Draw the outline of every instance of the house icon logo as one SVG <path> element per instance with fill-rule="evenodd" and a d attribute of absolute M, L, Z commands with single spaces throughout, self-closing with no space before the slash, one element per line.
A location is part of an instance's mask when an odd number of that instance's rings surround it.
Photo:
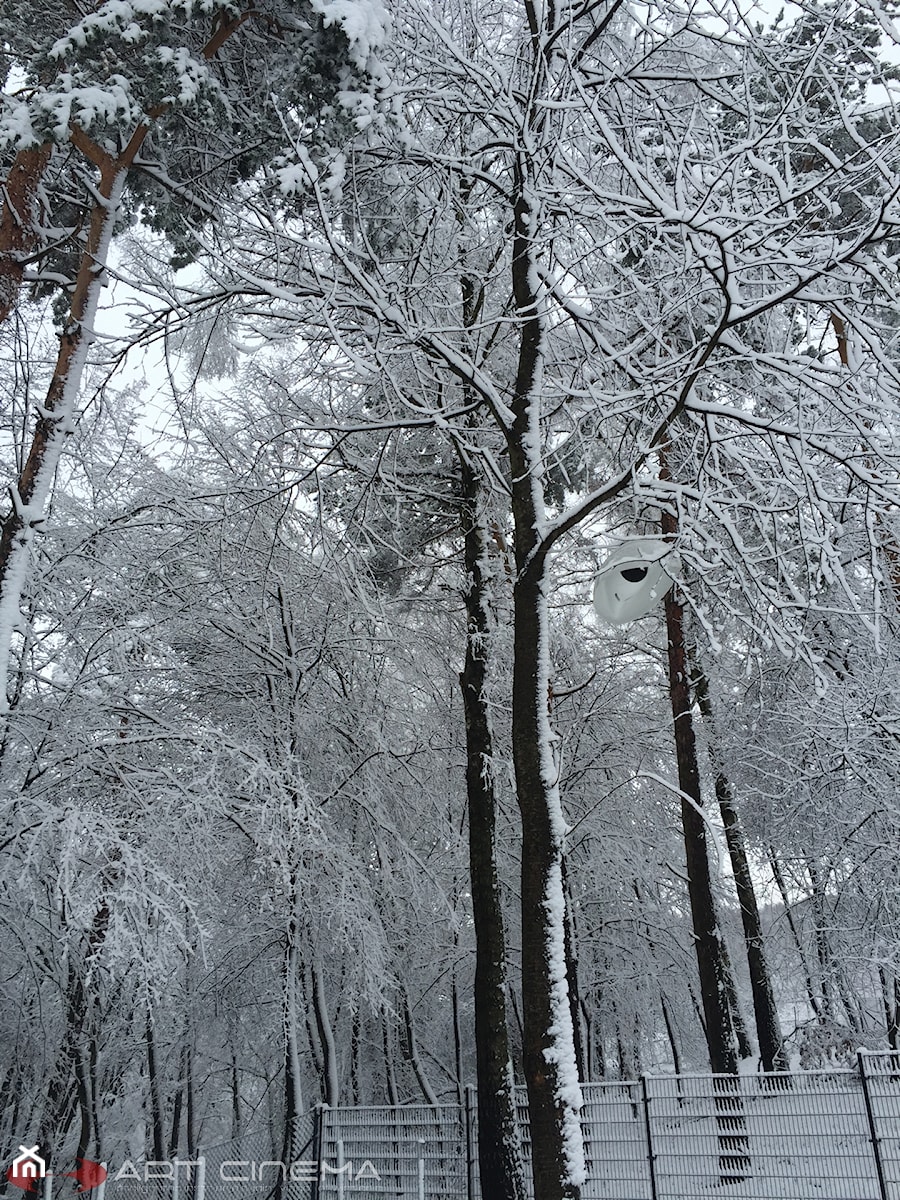
<path fill-rule="evenodd" d="M 20 1145 L 20 1153 L 13 1161 L 11 1166 L 6 1173 L 7 1180 L 15 1186 L 25 1190 L 32 1190 L 35 1186 L 37 1181 L 45 1178 L 46 1170 L 45 1160 L 38 1152 L 38 1146 L 28 1147 Z"/>

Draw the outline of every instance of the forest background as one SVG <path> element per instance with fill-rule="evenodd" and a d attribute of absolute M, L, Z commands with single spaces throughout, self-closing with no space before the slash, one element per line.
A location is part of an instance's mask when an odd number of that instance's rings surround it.
<path fill-rule="evenodd" d="M 307 1105 L 453 1099 L 477 1075 L 483 1127 L 496 1129 L 493 1195 L 522 1195 L 509 1095 L 514 1077 L 528 1083 L 539 1200 L 576 1195 L 582 1177 L 578 1078 L 634 1077 L 647 1068 L 736 1070 L 841 1063 L 857 1047 L 899 1044 L 897 370 L 898 137 L 891 2 L 792 4 L 777 18 L 748 3 L 424 0 L 266 0 L 252 7 L 204 0 L 4 1 L 0 295 L 7 504 L 0 532 L 1 855 L 0 1112 L 4 1145 L 31 1131 L 51 1158 L 175 1155 L 262 1124 L 286 1130 Z M 651 615 L 624 628 L 599 626 L 589 609 L 590 582 L 611 545 L 650 535 L 678 551 L 678 587 Z M 98 317 L 106 284 L 119 303 Z"/>

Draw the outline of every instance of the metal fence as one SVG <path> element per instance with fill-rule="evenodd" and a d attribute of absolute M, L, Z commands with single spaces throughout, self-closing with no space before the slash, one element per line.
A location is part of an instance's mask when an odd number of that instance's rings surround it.
<path fill-rule="evenodd" d="M 583 1200 L 697 1200 L 714 1196 L 761 1200 L 900 1200 L 900 1054 L 860 1053 L 856 1070 L 744 1076 L 645 1076 L 641 1080 L 585 1084 L 582 1116 L 588 1175 Z M 477 1176 L 477 1127 L 473 1089 L 468 1089 L 465 1105 L 339 1108 L 319 1108 L 294 1129 L 294 1162 L 273 1161 L 269 1135 L 203 1151 L 203 1167 L 183 1168 L 180 1178 L 156 1178 L 149 1193 L 150 1181 L 109 1179 L 105 1200 L 275 1200 L 396 1200 L 481 1200 Z M 524 1159 L 531 1162 L 524 1094 L 520 1099 Z"/>

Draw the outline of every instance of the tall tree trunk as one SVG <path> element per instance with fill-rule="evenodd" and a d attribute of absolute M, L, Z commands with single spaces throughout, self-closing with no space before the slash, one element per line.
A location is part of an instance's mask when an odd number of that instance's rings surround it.
<path fill-rule="evenodd" d="M 766 958 L 762 925 L 742 827 L 729 780 L 723 768 L 716 746 L 715 723 L 707 677 L 699 666 L 694 678 L 696 696 L 701 715 L 709 727 L 708 748 L 715 779 L 714 786 L 721 815 L 740 908 L 749 972 L 756 1030 L 763 1068 L 766 1072 L 785 1071 L 788 1067 L 769 968 Z"/>
<path fill-rule="evenodd" d="M 811 885 L 811 902 L 814 924 L 814 939 L 819 969 L 819 976 L 822 1013 L 826 1018 L 837 1020 L 836 1007 L 833 987 L 834 978 L 825 912 L 825 894 L 817 865 L 811 857 L 805 862 Z"/>
<path fill-rule="evenodd" d="M 565 859 L 563 859 L 563 882 L 566 908 L 565 913 L 565 936 L 566 968 L 573 1033 L 575 1057 L 579 1078 L 587 1080 L 585 1049 L 582 1022 L 582 1006 L 578 980 L 578 941 L 575 917 L 575 909 Z"/>
<path fill-rule="evenodd" d="M 686 658 L 683 608 L 671 589 L 665 597 L 670 695 L 674 727 L 690 905 L 701 988 L 704 1023 L 711 1067 L 714 1073 L 736 1075 L 738 1064 L 737 1031 L 733 1017 L 735 988 L 716 913 L 707 843 L 707 828 L 702 812 L 702 798 Z M 749 1163 L 745 1122 L 736 1079 L 715 1081 L 715 1111 L 719 1144 L 720 1178 L 723 1183 L 736 1183 L 746 1177 Z M 674 518 L 665 516 L 662 531 L 668 535 L 674 532 Z"/>
<path fill-rule="evenodd" d="M 94 324 L 104 268 L 127 168 L 105 154 L 101 161 L 96 203 L 92 207 L 86 241 L 71 301 L 69 314 L 61 336 L 55 369 L 34 430 L 30 447 L 18 478 L 11 490 L 11 508 L 0 525 L 0 714 L 7 714 L 10 705 L 7 693 L 13 632 L 21 622 L 20 607 L 22 593 L 30 566 L 31 547 L 44 510 L 65 440 L 74 427 L 76 400 L 89 348 L 94 338 Z"/>
<path fill-rule="evenodd" d="M 231 1048 L 231 1139 L 236 1140 L 241 1136 L 242 1130 L 240 1083 L 236 1048 L 232 1040 Z"/>
<path fill-rule="evenodd" d="M 388 1103 L 393 1106 L 397 1106 L 400 1102 L 395 1069 L 392 1032 L 388 1020 L 388 1013 L 383 1010 L 381 1018 L 382 1026 L 382 1037 L 386 1088 Z"/>
<path fill-rule="evenodd" d="M 284 1072 L 284 1140 L 281 1160 L 287 1163 L 298 1161 L 303 1157 L 303 1148 L 299 1120 L 304 1111 L 304 1103 L 298 1029 L 301 1021 L 297 991 L 299 964 L 298 941 L 299 925 L 295 912 L 289 921 L 282 963 L 282 1013 L 285 1067 Z M 287 1181 L 279 1175 L 275 1192 L 276 1200 L 290 1200 L 303 1194 L 302 1185 L 289 1177 Z M 295 904 L 298 891 L 296 881 L 292 875 L 290 894 Z"/>
<path fill-rule="evenodd" d="M 76 1108 L 76 1092 L 70 1068 L 70 1052 L 68 1044 L 64 1043 L 58 1052 L 50 1077 L 45 1108 L 38 1131 L 39 1152 L 44 1159 L 48 1171 L 55 1167 L 57 1152 L 64 1139 L 64 1131 L 68 1129 Z"/>
<path fill-rule="evenodd" d="M 528 1090 L 536 1200 L 578 1200 L 584 1176 L 583 1144 L 579 1116 L 582 1101 L 576 1062 L 566 966 L 565 941 L 565 903 L 562 874 L 564 830 L 547 708 L 548 668 L 546 657 L 549 629 L 543 577 L 533 568 L 520 569 L 515 590 L 515 648 L 513 692 L 513 750 L 518 800 L 522 822 L 522 944 L 523 1056 Z"/>
<path fill-rule="evenodd" d="M 507 1021 L 507 969 L 505 939 L 496 857 L 496 801 L 492 771 L 493 737 L 485 687 L 489 630 L 486 569 L 488 556 L 487 537 L 479 506 L 482 498 L 478 472 L 464 451 L 460 451 L 461 511 L 465 550 L 467 632 L 465 662 L 460 676 L 466 727 L 466 779 L 468 818 L 470 879 L 476 948 L 474 1003 L 480 1175 L 482 1196 L 506 1200 L 524 1200 L 526 1189 L 521 1153 Z"/>
<path fill-rule="evenodd" d="M 148 1079 L 150 1102 L 152 1151 L 154 1160 L 158 1162 L 165 1161 L 164 1123 L 162 1097 L 157 1058 L 153 1013 L 148 1005 L 145 1022 Z"/>
<path fill-rule="evenodd" d="M 97 1117 L 96 1077 L 98 1022 L 96 993 L 92 985 L 92 973 L 98 969 L 94 957 L 105 937 L 109 911 L 104 902 L 98 907 L 91 932 L 85 940 L 83 958 L 76 949 L 70 951 L 63 1010 L 64 1034 L 50 1078 L 46 1106 L 39 1130 L 39 1143 L 48 1166 L 63 1139 L 61 1131 L 77 1116 L 78 1122 L 77 1158 L 90 1158 L 101 1140 Z"/>
<path fill-rule="evenodd" d="M 316 961 L 311 968 L 312 977 L 311 986 L 316 1025 L 322 1050 L 323 1099 L 329 1107 L 336 1107 L 339 1103 L 339 1078 L 337 1054 L 324 986 L 324 974 L 321 962 Z"/>
<path fill-rule="evenodd" d="M 17 480 L 10 488 L 11 508 L 0 524 L 0 717 L 9 712 L 8 684 L 13 633 L 21 623 L 20 602 L 30 564 L 31 547 L 36 527 L 40 524 L 66 437 L 73 429 L 77 396 L 90 347 L 95 337 L 94 322 L 111 239 L 127 176 L 155 120 L 169 110 L 170 102 L 163 102 L 135 127 L 125 146 L 113 157 L 74 122 L 69 127 L 69 142 L 88 164 L 97 169 L 98 179 L 87 187 L 92 200 L 83 249 L 50 385 L 36 422 L 29 451 Z M 21 255 L 34 245 L 34 207 L 40 182 L 53 150 L 50 144 L 18 152 L 0 206 L 0 321 L 14 302 L 22 279 Z M 200 53 L 210 61 L 245 22 L 258 14 L 253 9 L 220 22 Z"/>
<path fill-rule="evenodd" d="M 736 1073 L 738 1064 L 736 1034 L 729 1000 L 730 983 L 715 906 L 707 842 L 707 828 L 702 812 L 702 797 L 689 690 L 685 648 L 683 607 L 670 590 L 665 600 L 669 672 L 669 690 L 674 723 L 679 786 L 682 793 L 681 809 L 694 940 L 701 987 L 701 998 L 711 1069 L 717 1073 Z"/>
<path fill-rule="evenodd" d="M 352 1009 L 351 1024 L 350 1053 L 350 1099 L 353 1106 L 362 1105 L 362 1092 L 360 1072 L 362 1019 L 358 1004 Z"/>
<path fill-rule="evenodd" d="M 463 1041 L 460 1014 L 460 1007 L 459 986 L 454 966 L 451 988 L 453 1036 L 454 1048 L 454 1065 L 456 1077 L 457 1102 L 462 1109 L 465 1103 L 464 1064 L 463 1059 Z M 454 934 L 454 946 L 458 945 L 458 935 Z"/>
<path fill-rule="evenodd" d="M 173 1101 L 172 1117 L 168 1145 L 168 1156 L 171 1161 L 179 1156 L 182 1114 L 184 1103 L 184 1086 L 187 1045 L 183 1043 L 179 1057 L 179 1064 L 178 1079 Z"/>
<path fill-rule="evenodd" d="M 896 975 L 887 971 L 883 965 L 879 965 L 878 972 L 881 987 L 887 1037 L 889 1045 L 892 1051 L 897 1051 L 900 1044 L 900 989 Z"/>
<path fill-rule="evenodd" d="M 681 1058 L 674 1026 L 664 992 L 660 991 L 660 1001 L 664 1024 L 672 1056 L 674 1074 L 677 1076 L 681 1074 Z"/>
<path fill-rule="evenodd" d="M 189 1043 L 186 1061 L 186 1075 L 185 1079 L 186 1101 L 186 1135 L 188 1156 L 191 1161 L 195 1161 L 198 1157 L 198 1126 L 196 1116 L 196 1100 L 194 1084 L 193 1053 L 191 1045 Z"/>
<path fill-rule="evenodd" d="M 522 944 L 523 1056 L 529 1102 L 535 1200 L 578 1200 L 586 1175 L 580 1115 L 582 1099 L 576 1061 L 566 966 L 563 866 L 565 826 L 562 812 L 549 711 L 549 618 L 546 595 L 547 559 L 541 536 L 545 523 L 542 477 L 540 413 L 544 318 L 532 237 L 540 219 L 531 199 L 528 156 L 521 151 L 516 166 L 512 273 L 513 292 L 520 323 L 520 339 L 512 406 L 513 422 L 508 436 L 517 575 L 514 588 L 514 652 L 512 706 L 512 741 L 517 797 L 522 823 L 521 927 Z"/>

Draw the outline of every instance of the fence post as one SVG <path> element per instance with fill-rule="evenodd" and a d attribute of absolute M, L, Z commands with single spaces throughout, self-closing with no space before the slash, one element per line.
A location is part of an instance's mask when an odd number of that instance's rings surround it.
<path fill-rule="evenodd" d="M 880 1192 L 881 1200 L 888 1200 L 887 1190 L 883 1167 L 880 1142 L 875 1121 L 871 1100 L 868 1076 L 865 1068 L 864 1051 L 858 1051 L 857 1059 L 865 1103 Z"/>
<path fill-rule="evenodd" d="M 336 1143 L 337 1149 L 337 1160 L 338 1200 L 344 1200 L 345 1193 L 344 1184 L 343 1172 L 345 1164 L 344 1155 L 344 1146 L 343 1139 L 339 1138 Z"/>
<path fill-rule="evenodd" d="M 320 1193 L 320 1188 L 323 1172 L 323 1163 L 325 1151 L 325 1124 L 328 1108 L 327 1104 L 319 1103 L 314 1109 L 313 1140 L 313 1152 L 316 1164 L 316 1176 L 310 1192 L 311 1200 L 318 1200 Z"/>
<path fill-rule="evenodd" d="M 651 1190 L 651 1200 L 658 1200 L 659 1195 L 656 1174 L 655 1153 L 653 1142 L 649 1103 L 650 1098 L 648 1093 L 647 1074 L 641 1074 L 641 1086 L 644 1116 Z"/>
<path fill-rule="evenodd" d="M 475 1174 L 476 1170 L 475 1159 L 475 1126 L 476 1110 L 475 1089 L 473 1085 L 467 1085 L 465 1089 L 465 1104 L 464 1111 L 466 1142 L 467 1170 L 467 1200 L 475 1200 L 476 1193 L 475 1184 Z"/>
<path fill-rule="evenodd" d="M 204 1155 L 200 1155 L 196 1162 L 194 1178 L 194 1187 L 193 1200 L 205 1200 L 206 1170 L 206 1160 Z M 98 1200 L 103 1199 L 98 1197 Z"/>
<path fill-rule="evenodd" d="M 417 1164 L 418 1172 L 418 1200 L 426 1200 L 425 1193 L 425 1142 L 424 1138 L 419 1138 L 418 1145 L 418 1160 Z"/>
<path fill-rule="evenodd" d="M 104 1162 L 100 1164 L 102 1172 L 102 1176 L 96 1191 L 96 1200 L 105 1200 L 105 1196 L 107 1173 L 108 1163 Z"/>

